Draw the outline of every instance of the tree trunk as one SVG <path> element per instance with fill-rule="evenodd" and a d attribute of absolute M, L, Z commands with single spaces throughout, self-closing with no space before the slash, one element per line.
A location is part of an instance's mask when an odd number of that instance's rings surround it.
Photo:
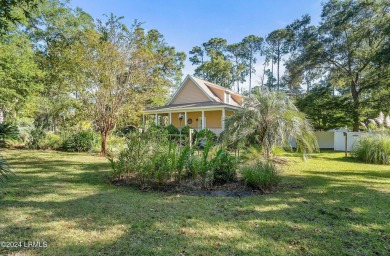
<path fill-rule="evenodd" d="M 251 57 L 250 61 L 250 65 L 249 69 L 250 67 L 250 72 L 249 77 L 250 75 L 249 88 L 249 96 L 251 93 L 251 82 L 252 68 L 252 55 Z"/>
<path fill-rule="evenodd" d="M 263 90 L 264 85 L 265 73 L 265 62 L 264 64 L 263 71 L 261 85 Z"/>
<path fill-rule="evenodd" d="M 2 107 L 0 107 L 0 123 L 1 125 L 4 121 L 4 116 Z"/>
<path fill-rule="evenodd" d="M 104 156 L 106 156 L 107 152 L 107 143 L 108 135 L 108 131 L 101 131 L 101 154 Z"/>
<path fill-rule="evenodd" d="M 359 95 L 357 90 L 357 86 L 355 81 L 351 81 L 351 92 L 353 100 L 353 109 L 352 113 L 353 117 L 353 131 L 359 131 L 360 123 L 360 106 Z"/>
<path fill-rule="evenodd" d="M 277 61 L 277 91 L 281 90 L 280 89 L 279 78 L 279 73 L 280 57 L 280 48 L 279 43 L 278 41 L 278 45 L 277 58 L 278 58 Z"/>
<path fill-rule="evenodd" d="M 271 62 L 271 76 L 272 74 L 271 79 L 271 84 L 270 86 L 273 90 L 273 78 L 274 80 L 273 75 L 273 65 L 274 65 L 273 61 L 273 57 L 272 55 Z"/>

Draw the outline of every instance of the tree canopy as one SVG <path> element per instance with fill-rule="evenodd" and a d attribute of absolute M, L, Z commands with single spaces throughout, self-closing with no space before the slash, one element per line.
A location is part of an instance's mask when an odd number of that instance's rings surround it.
<path fill-rule="evenodd" d="M 306 76 L 315 74 L 310 79 L 319 79 L 324 77 L 333 84 L 340 88 L 344 88 L 349 91 L 352 107 L 353 130 L 357 131 L 367 102 L 373 96 L 372 89 L 381 87 L 384 83 L 388 85 L 389 69 L 389 62 L 386 63 L 382 61 L 389 58 L 389 53 L 383 52 L 389 46 L 390 6 L 389 1 L 373 1 L 353 0 L 346 1 L 332 0 L 324 3 L 320 25 L 314 26 L 309 24 L 310 20 L 306 17 L 288 26 L 295 34 L 295 48 L 287 64 L 290 73 L 299 82 Z"/>

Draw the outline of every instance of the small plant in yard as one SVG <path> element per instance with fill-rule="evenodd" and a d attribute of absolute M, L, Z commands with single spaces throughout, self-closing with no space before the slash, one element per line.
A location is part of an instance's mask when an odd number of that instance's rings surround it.
<path fill-rule="evenodd" d="M 64 135 L 63 144 L 62 146 L 64 150 L 70 151 L 83 152 L 90 151 L 97 142 L 98 138 L 97 134 L 92 131 L 86 130 L 82 130 L 84 131 L 72 132 Z"/>
<path fill-rule="evenodd" d="M 163 128 L 169 133 L 167 134 L 178 134 L 180 133 L 179 129 L 172 125 L 169 125 Z"/>
<path fill-rule="evenodd" d="M 111 163 L 113 171 L 112 175 L 113 179 L 121 179 L 125 180 L 134 178 L 141 187 L 149 186 L 155 184 L 161 185 L 178 184 L 184 181 L 196 180 L 201 182 L 202 187 L 209 187 L 215 184 L 223 184 L 229 182 L 234 181 L 236 177 L 236 159 L 223 149 L 218 150 L 215 154 L 212 154 L 213 143 L 209 139 L 201 153 L 195 154 L 195 150 L 187 145 L 182 147 L 174 140 L 170 140 L 167 131 L 166 133 L 152 129 L 144 133 L 133 134 L 127 138 L 127 147 L 119 153 L 117 159 L 109 159 Z"/>
<path fill-rule="evenodd" d="M 198 132 L 197 133 L 196 135 L 197 139 L 204 139 L 209 140 L 213 142 L 216 142 L 218 137 L 214 132 L 206 128 L 207 129 L 203 129 Z"/>
<path fill-rule="evenodd" d="M 264 192 L 269 191 L 276 187 L 280 183 L 281 179 L 277 166 L 273 162 L 267 161 L 258 160 L 252 164 L 244 165 L 241 169 L 242 178 L 249 187 L 251 187 L 255 189 L 259 189 Z"/>
<path fill-rule="evenodd" d="M 32 129 L 29 135 L 28 144 L 27 142 L 27 147 L 31 149 L 39 149 L 39 145 L 41 142 L 45 137 L 45 133 L 43 129 L 39 127 L 36 127 Z"/>
<path fill-rule="evenodd" d="M 61 148 L 62 146 L 62 140 L 61 135 L 50 132 L 49 132 L 45 134 L 43 138 L 39 140 L 37 147 L 40 149 L 46 149 L 57 150 Z"/>
<path fill-rule="evenodd" d="M 390 164 L 390 135 L 385 133 L 381 133 L 377 134 L 368 134 L 360 136 L 354 144 L 352 148 L 352 153 L 351 151 L 352 156 L 358 159 L 368 163 L 381 164 Z"/>
<path fill-rule="evenodd" d="M 390 129 L 390 115 L 385 116 L 383 113 L 384 112 L 380 112 L 378 117 L 373 119 L 368 119 L 368 124 L 366 124 L 362 122 L 360 123 L 362 128 L 365 130 L 376 130 L 385 131 L 386 129 Z"/>
<path fill-rule="evenodd" d="M 212 178 L 214 184 L 224 184 L 229 182 L 233 182 L 236 178 L 236 173 L 237 163 L 236 158 L 230 155 L 228 151 L 221 149 L 219 149 L 214 157 L 212 158 L 211 163 Z"/>
<path fill-rule="evenodd" d="M 1 124 L 0 125 L 0 147 L 5 146 L 6 144 L 6 140 L 8 139 L 15 140 L 19 139 L 19 132 L 18 127 L 12 124 L 8 123 L 3 123 Z"/>
<path fill-rule="evenodd" d="M 2 183 L 6 181 L 9 177 L 9 176 L 13 175 L 13 174 L 10 169 L 4 158 L 0 155 L 0 183 Z"/>

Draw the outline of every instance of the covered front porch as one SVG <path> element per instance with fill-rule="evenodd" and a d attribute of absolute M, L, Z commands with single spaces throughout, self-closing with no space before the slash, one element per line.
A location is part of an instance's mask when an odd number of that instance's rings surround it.
<path fill-rule="evenodd" d="M 227 106 L 221 106 L 219 107 L 189 108 L 183 108 L 185 107 L 177 108 L 163 108 L 145 111 L 143 116 L 143 120 L 144 124 L 147 118 L 153 118 L 154 124 L 161 126 L 172 125 L 179 129 L 187 125 L 196 130 L 208 129 L 212 131 L 218 135 L 225 129 L 225 119 L 229 116 L 233 114 L 234 108 Z M 183 117 L 180 120 L 179 116 Z"/>

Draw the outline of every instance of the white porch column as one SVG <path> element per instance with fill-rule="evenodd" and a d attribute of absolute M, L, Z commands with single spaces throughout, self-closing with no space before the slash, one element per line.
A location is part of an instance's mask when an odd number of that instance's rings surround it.
<path fill-rule="evenodd" d="M 187 123 L 187 112 L 185 112 L 184 119 L 185 117 L 185 122 L 184 124 L 186 127 Z"/>
<path fill-rule="evenodd" d="M 157 127 L 158 125 L 158 115 L 156 112 L 155 117 L 155 123 Z"/>
<path fill-rule="evenodd" d="M 221 125 L 223 131 L 224 129 L 225 131 L 225 109 L 222 109 L 222 127 Z"/>
<path fill-rule="evenodd" d="M 169 116 L 169 124 L 172 125 L 172 114 L 170 111 Z"/>
<path fill-rule="evenodd" d="M 205 129 L 206 127 L 205 121 L 205 117 L 204 110 L 202 110 L 202 129 Z"/>

